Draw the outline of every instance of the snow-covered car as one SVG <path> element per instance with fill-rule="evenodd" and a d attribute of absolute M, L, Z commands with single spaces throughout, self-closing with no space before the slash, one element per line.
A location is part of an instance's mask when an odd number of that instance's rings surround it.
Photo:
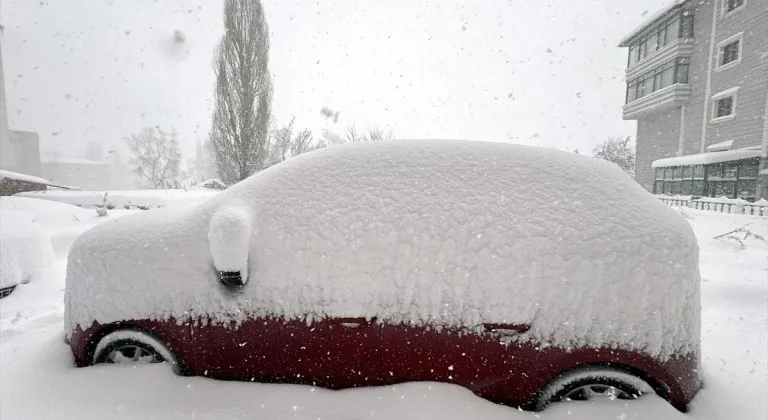
<path fill-rule="evenodd" d="M 632 399 L 653 391 L 683 411 L 699 389 L 700 316 L 698 246 L 685 218 L 656 200 L 613 164 L 567 152 L 507 144 L 458 141 L 392 141 L 340 146 L 307 153 L 267 169 L 194 206 L 148 212 L 103 223 L 80 236 L 69 253 L 65 297 L 65 329 L 78 367 L 104 362 L 170 362 L 178 373 L 224 379 L 311 384 L 334 389 L 415 381 L 442 381 L 460 385 L 491 401 L 537 410 L 556 400 L 604 398 Z"/>
<path fill-rule="evenodd" d="M 208 179 L 197 184 L 192 187 L 193 190 L 203 189 L 204 190 L 222 190 L 226 189 L 226 185 L 221 181 L 217 179 Z"/>
<path fill-rule="evenodd" d="M 17 285 L 28 282 L 35 275 L 53 263 L 55 259 L 54 253 L 49 236 L 34 220 L 34 215 L 28 212 L 15 209 L 9 205 L 7 200 L 3 197 L 0 201 L 0 298 L 7 296 L 14 290 Z"/>

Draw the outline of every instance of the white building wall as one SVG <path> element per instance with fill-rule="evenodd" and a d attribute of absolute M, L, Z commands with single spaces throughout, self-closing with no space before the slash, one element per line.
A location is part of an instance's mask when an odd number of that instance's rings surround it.
<path fill-rule="evenodd" d="M 15 163 L 15 151 L 14 146 L 11 140 L 11 134 L 8 123 L 7 112 L 7 105 L 5 93 L 5 82 L 2 57 L 2 35 L 0 35 L 0 168 L 11 170 L 16 170 Z"/>

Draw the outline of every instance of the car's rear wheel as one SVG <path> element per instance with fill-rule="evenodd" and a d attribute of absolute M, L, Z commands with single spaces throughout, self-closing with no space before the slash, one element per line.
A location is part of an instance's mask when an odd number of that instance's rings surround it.
<path fill-rule="evenodd" d="M 572 370 L 560 375 L 549 383 L 539 392 L 535 406 L 538 411 L 552 403 L 566 401 L 633 400 L 638 398 L 647 393 L 653 392 L 652 388 L 643 380 L 631 374 L 610 368 L 596 367 L 589 367 Z"/>
<path fill-rule="evenodd" d="M 171 351 L 159 340 L 151 335 L 144 332 L 133 330 L 120 330 L 108 334 L 101 339 L 96 346 L 91 363 L 129 364 L 170 363 L 176 373 L 180 373 L 179 363 Z"/>

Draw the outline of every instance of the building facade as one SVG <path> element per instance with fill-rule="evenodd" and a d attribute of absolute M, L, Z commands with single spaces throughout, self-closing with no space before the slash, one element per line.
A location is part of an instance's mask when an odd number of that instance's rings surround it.
<path fill-rule="evenodd" d="M 629 48 L 626 72 L 627 88 L 623 116 L 627 120 L 637 120 L 636 180 L 650 192 L 661 194 L 740 198 L 752 201 L 768 198 L 768 168 L 765 160 L 768 155 L 768 0 L 676 0 L 671 5 L 651 16 L 622 40 L 619 46 Z"/>
<path fill-rule="evenodd" d="M 37 133 L 25 131 L 10 130 L 8 118 L 8 106 L 5 93 L 5 78 L 3 66 L 2 48 L 3 26 L 1 16 L 0 18 L 0 169 L 22 173 L 37 176 L 41 175 L 41 166 L 39 148 L 39 139 Z"/>

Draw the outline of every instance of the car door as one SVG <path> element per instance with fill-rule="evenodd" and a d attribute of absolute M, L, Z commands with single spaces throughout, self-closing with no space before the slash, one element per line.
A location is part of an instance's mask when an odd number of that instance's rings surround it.
<path fill-rule="evenodd" d="M 208 376 L 230 379 L 250 380 L 264 382 L 278 382 L 311 384 L 331 388 L 342 388 L 375 384 L 378 380 L 380 359 L 381 327 L 372 319 L 351 317 L 314 320 L 310 321 L 303 319 L 287 320 L 280 318 L 253 318 L 238 324 L 206 326 L 207 345 L 206 358 L 209 369 Z"/>
<path fill-rule="evenodd" d="M 534 345 L 510 342 L 510 336 L 526 331 L 528 326 L 516 325 L 487 324 L 484 331 L 480 332 L 432 328 L 399 324 L 397 325 L 384 325 L 382 332 L 382 374 L 385 383 L 396 383 L 410 381 L 433 381 L 448 382 L 463 386 L 486 398 L 499 401 L 507 400 L 510 394 L 518 392 L 518 388 L 524 386 L 529 367 L 536 363 L 536 351 Z"/>

